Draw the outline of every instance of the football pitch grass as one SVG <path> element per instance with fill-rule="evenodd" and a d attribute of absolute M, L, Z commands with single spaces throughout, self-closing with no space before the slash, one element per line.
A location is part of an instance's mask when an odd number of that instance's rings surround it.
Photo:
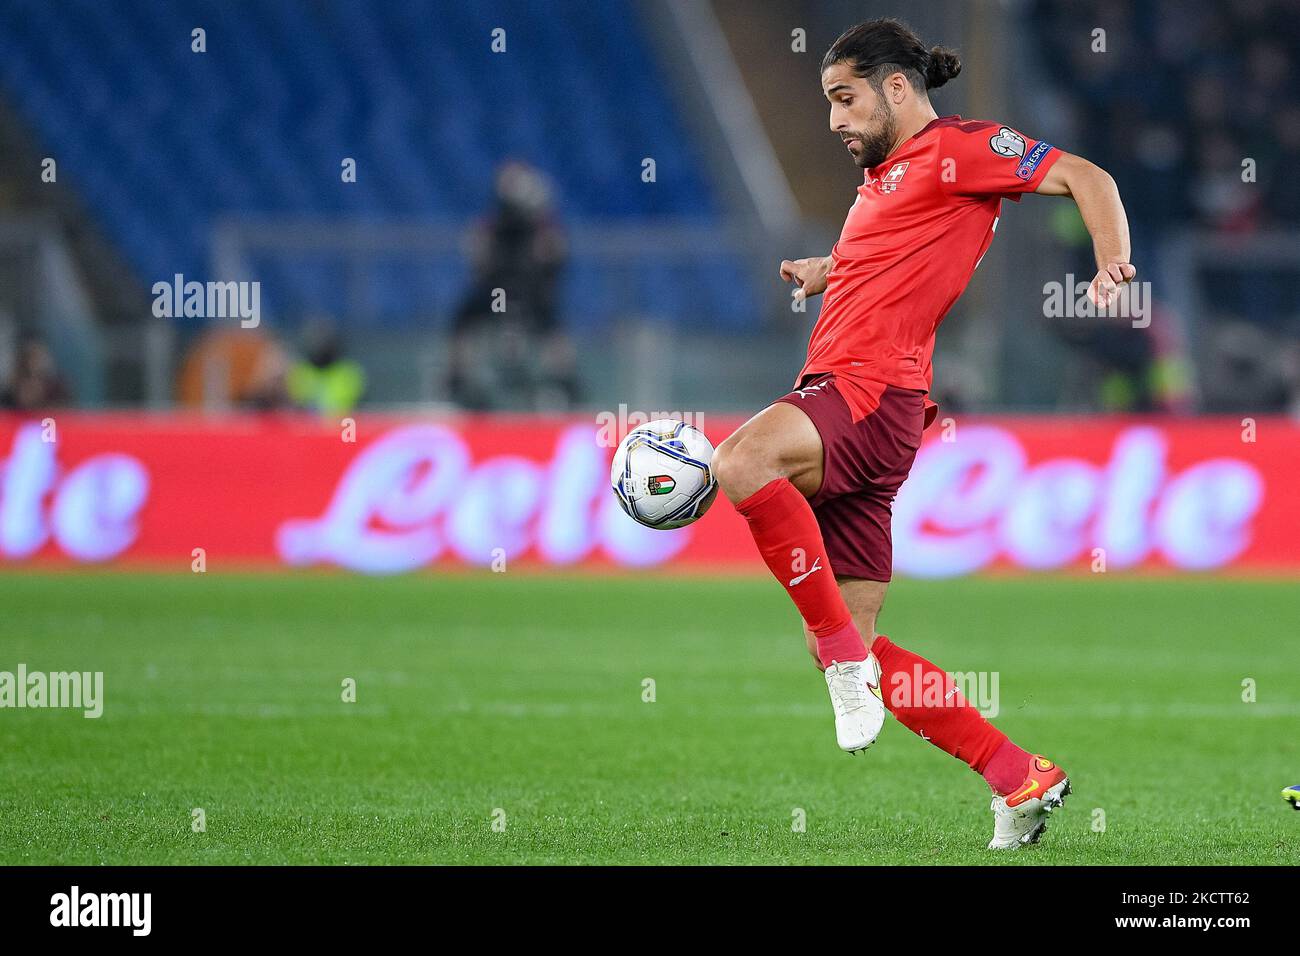
<path fill-rule="evenodd" d="M 368 579 L 330 574 L 260 576 L 113 574 L 0 575 L 0 671 L 104 671 L 105 713 L 95 720 L 71 710 L 0 709 L 0 864 L 1144 864 L 1300 864 L 1300 816 L 1279 799 L 1280 788 L 1300 781 L 1300 590 L 1294 582 L 1207 578 L 1037 577 L 895 582 L 882 619 L 881 631 L 953 672 L 997 671 L 1001 729 L 1066 766 L 1075 790 L 1039 846 L 1008 854 L 990 853 L 989 792 L 979 776 L 889 719 L 874 748 L 853 758 L 837 750 L 824 682 L 807 659 L 794 610 L 779 587 L 764 578 L 546 576 L 509 572 Z M 346 678 L 356 680 L 356 702 L 342 700 Z M 1247 678 L 1255 681 L 1256 702 L 1242 701 Z"/>

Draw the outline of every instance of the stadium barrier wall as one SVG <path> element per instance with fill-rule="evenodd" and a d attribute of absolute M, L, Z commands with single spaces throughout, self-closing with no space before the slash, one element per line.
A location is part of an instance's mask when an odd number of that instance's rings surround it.
<path fill-rule="evenodd" d="M 332 566 L 367 573 L 392 573 L 432 567 L 587 567 L 595 569 L 687 568 L 696 571 L 762 571 L 743 523 L 723 498 L 696 525 L 676 531 L 644 530 L 621 512 L 608 484 L 611 449 L 594 419 L 527 416 L 423 418 L 358 414 L 353 442 L 346 426 L 290 415 L 221 417 L 61 412 L 38 420 L 0 413 L 0 568 L 91 563 L 189 568 L 201 550 L 206 566 Z M 1300 425 L 1283 419 L 961 418 L 932 426 L 895 506 L 894 533 L 898 573 L 937 578 L 997 569 L 1108 571 L 1151 569 L 1300 573 Z M 738 417 L 705 415 L 699 421 L 715 445 L 740 423 Z"/>

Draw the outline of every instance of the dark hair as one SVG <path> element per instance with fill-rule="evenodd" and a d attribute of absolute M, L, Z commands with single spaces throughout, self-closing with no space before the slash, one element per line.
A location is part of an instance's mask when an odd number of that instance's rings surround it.
<path fill-rule="evenodd" d="M 822 71 L 837 63 L 848 62 L 855 75 L 868 79 L 877 90 L 881 89 L 884 77 L 894 72 L 903 72 L 916 90 L 922 91 L 939 87 L 960 73 L 960 59 L 953 50 L 936 46 L 927 50 L 917 35 L 905 24 L 893 17 L 867 21 L 853 26 L 834 41 L 821 62 Z"/>

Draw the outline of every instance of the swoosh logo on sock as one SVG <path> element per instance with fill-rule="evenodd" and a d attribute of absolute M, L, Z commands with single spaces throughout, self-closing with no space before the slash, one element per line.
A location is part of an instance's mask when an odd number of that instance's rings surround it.
<path fill-rule="evenodd" d="M 820 570 L 820 555 L 815 560 L 813 566 L 808 571 L 793 578 L 789 582 L 790 587 L 796 586 L 817 570 Z"/>

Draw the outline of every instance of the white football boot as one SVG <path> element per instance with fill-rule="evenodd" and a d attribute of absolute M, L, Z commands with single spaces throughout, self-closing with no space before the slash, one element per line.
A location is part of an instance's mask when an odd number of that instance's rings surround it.
<path fill-rule="evenodd" d="M 1016 791 L 1005 796 L 995 796 L 991 804 L 995 827 L 988 849 L 1013 849 L 1037 843 L 1047 826 L 1050 814 L 1062 804 L 1071 791 L 1070 782 L 1064 771 L 1045 757 L 1034 755 L 1031 761 L 1029 774 Z"/>
<path fill-rule="evenodd" d="M 864 750 L 874 742 L 882 728 L 886 713 L 880 693 L 880 664 L 870 652 L 865 660 L 853 662 L 833 662 L 825 671 L 826 682 L 834 710 L 837 741 L 840 748 L 851 753 Z"/>

